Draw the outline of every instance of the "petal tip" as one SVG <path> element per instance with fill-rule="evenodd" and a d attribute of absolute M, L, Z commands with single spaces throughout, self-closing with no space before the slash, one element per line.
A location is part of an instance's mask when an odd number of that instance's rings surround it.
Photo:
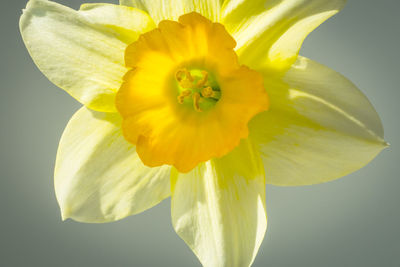
<path fill-rule="evenodd" d="M 71 215 L 70 210 L 69 208 L 61 208 L 61 220 L 64 222 L 68 219 L 72 217 L 69 215 Z"/>
<path fill-rule="evenodd" d="M 68 218 L 69 220 L 69 217 L 63 214 L 61 214 L 61 218 L 62 222 L 65 222 Z"/>

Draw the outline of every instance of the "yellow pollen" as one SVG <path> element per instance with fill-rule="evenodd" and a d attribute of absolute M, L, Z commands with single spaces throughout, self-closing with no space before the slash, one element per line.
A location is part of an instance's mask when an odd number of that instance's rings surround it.
<path fill-rule="evenodd" d="M 185 98 L 191 95 L 192 91 L 191 93 L 191 90 L 184 90 L 184 92 L 183 90 L 177 98 L 178 99 L 178 103 L 183 104 Z"/>
<path fill-rule="evenodd" d="M 199 105 L 199 103 L 201 99 L 201 97 L 199 93 L 197 92 L 195 92 L 192 97 L 193 97 L 193 105 L 194 109 L 198 112 L 201 112 L 202 111 Z"/>

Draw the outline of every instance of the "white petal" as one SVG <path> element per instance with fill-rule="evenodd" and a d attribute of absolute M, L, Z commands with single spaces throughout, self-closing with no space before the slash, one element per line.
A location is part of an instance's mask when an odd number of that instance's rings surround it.
<path fill-rule="evenodd" d="M 104 23 L 91 11 L 77 11 L 50 1 L 30 0 L 20 20 L 20 30 L 27 49 L 38 67 L 53 83 L 65 90 L 80 102 L 95 110 L 102 111 L 115 111 L 114 101 L 116 92 L 120 87 L 123 76 L 127 70 L 124 65 L 124 52 L 127 45 L 126 39 L 116 27 L 112 28 Z M 133 10 L 129 11 L 115 4 L 113 8 L 101 9 L 101 14 L 105 16 L 104 22 L 110 23 L 116 8 L 121 10 L 121 14 L 130 13 L 132 17 L 138 15 L 144 18 L 143 12 Z M 148 23 L 138 20 L 138 30 L 152 22 L 148 17 Z M 127 25 L 120 25 L 122 28 Z"/>
<path fill-rule="evenodd" d="M 259 156 L 248 141 L 243 141 L 241 145 L 225 157 L 212 160 L 202 164 L 189 173 L 183 174 L 173 173 L 172 184 L 172 219 L 175 230 L 194 252 L 204 266 L 230 266 L 249 266 L 253 262 L 264 236 L 267 224 L 265 206 L 265 184 L 264 173 Z"/>
<path fill-rule="evenodd" d="M 222 8 L 221 15 L 222 22 L 237 42 L 237 50 L 241 63 L 255 68 L 266 67 L 277 69 L 286 69 L 294 62 L 302 44 L 307 35 L 327 19 L 337 13 L 345 4 L 346 0 L 286 0 L 276 1 L 262 0 L 258 1 L 252 0 L 226 0 Z"/>
<path fill-rule="evenodd" d="M 284 82 L 279 82 L 280 78 L 265 75 L 265 85 L 271 100 L 270 110 L 261 114 L 254 118 L 250 125 L 252 140 L 258 144 L 262 152 L 264 165 L 266 172 L 267 182 L 276 185 L 301 185 L 314 184 L 329 181 L 341 177 L 357 170 L 365 165 L 375 157 L 386 145 L 383 139 L 383 129 L 378 115 L 366 97 L 346 78 L 334 71 L 308 59 L 299 57 L 298 62 L 285 74 Z"/>
<path fill-rule="evenodd" d="M 141 212 L 157 204 L 170 195 L 170 184 L 169 179 L 170 167 L 166 166 L 154 168 L 150 168 L 143 165 L 135 151 L 135 147 L 127 142 L 122 136 L 120 126 L 121 120 L 118 113 L 104 113 L 93 111 L 83 107 L 72 117 L 65 130 L 61 139 L 57 155 L 55 171 L 55 186 L 57 198 L 61 209 L 63 218 L 71 218 L 77 221 L 86 222 L 106 222 L 121 219 L 127 216 Z"/>

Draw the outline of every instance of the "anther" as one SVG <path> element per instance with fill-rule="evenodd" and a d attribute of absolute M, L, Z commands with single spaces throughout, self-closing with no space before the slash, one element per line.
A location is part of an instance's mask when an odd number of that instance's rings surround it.
<path fill-rule="evenodd" d="M 197 83 L 196 86 L 199 88 L 203 87 L 203 85 L 204 87 L 208 79 L 208 72 L 204 71 L 201 72 L 203 76 Z"/>
<path fill-rule="evenodd" d="M 186 88 L 188 89 L 193 87 L 193 83 L 194 79 L 191 75 L 191 74 L 187 69 L 183 68 L 184 69 L 180 69 L 176 72 L 175 77 L 179 84 L 182 88 Z"/>
<path fill-rule="evenodd" d="M 180 69 L 176 72 L 175 76 L 177 81 L 179 82 L 183 80 L 185 78 L 191 81 L 193 81 L 194 80 L 189 71 L 185 68 L 181 69 Z"/>
<path fill-rule="evenodd" d="M 192 97 L 193 99 L 193 105 L 194 109 L 198 112 L 201 112 L 202 111 L 199 105 L 199 103 L 201 99 L 201 97 L 199 93 L 197 92 L 195 93 L 194 93 Z"/>
<path fill-rule="evenodd" d="M 215 93 L 212 88 L 208 86 L 208 87 L 203 88 L 201 92 L 201 95 L 206 98 L 214 97 Z"/>
<path fill-rule="evenodd" d="M 178 103 L 183 104 L 185 98 L 191 95 L 192 91 L 191 93 L 191 90 L 184 90 L 184 92 L 183 90 L 177 98 L 178 102 Z"/>

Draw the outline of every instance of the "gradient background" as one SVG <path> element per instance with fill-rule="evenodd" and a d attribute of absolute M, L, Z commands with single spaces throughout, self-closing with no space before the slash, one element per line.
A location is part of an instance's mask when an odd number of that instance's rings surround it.
<path fill-rule="evenodd" d="M 345 9 L 313 32 L 305 42 L 301 54 L 318 61 L 346 75 L 367 95 L 380 115 L 385 128 L 385 138 L 391 145 L 366 167 L 344 178 L 329 183 L 306 187 L 283 188 L 271 186 L 267 187 L 268 232 L 253 266 L 308 266 L 366 266 L 400 267 L 400 153 L 398 147 L 400 139 L 399 115 L 400 81 L 399 63 L 400 33 L 400 0 L 349 0 Z M 0 154 L 0 266 L 108 266 L 200 266 L 196 258 L 175 233 L 170 223 L 170 202 L 166 199 L 162 204 L 143 213 L 114 223 L 104 224 L 86 224 L 70 221 L 62 222 L 53 189 L 53 169 L 58 141 L 69 118 L 80 106 L 74 99 L 50 83 L 34 65 L 23 44 L 18 29 L 18 20 L 26 0 L 2 0 L 1 17 L 1 43 Z M 83 1 L 77 0 L 58 0 L 64 4 L 77 9 Z"/>

